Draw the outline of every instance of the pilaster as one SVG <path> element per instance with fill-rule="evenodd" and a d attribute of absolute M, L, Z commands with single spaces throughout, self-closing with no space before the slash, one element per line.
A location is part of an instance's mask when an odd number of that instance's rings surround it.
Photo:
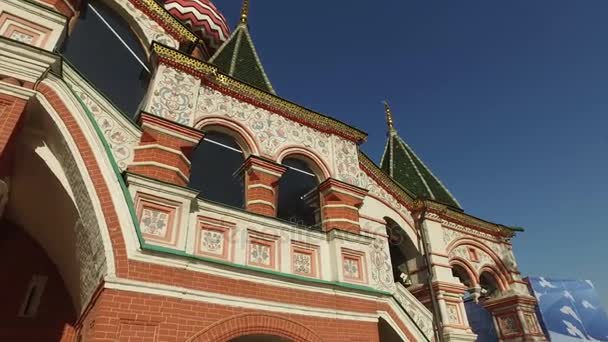
<path fill-rule="evenodd" d="M 321 212 L 324 231 L 330 231 L 334 229 L 343 230 L 358 234 L 360 232 L 359 215 L 359 210 L 367 193 L 367 190 L 330 178 L 319 185 L 319 190 L 321 205 Z"/>
<path fill-rule="evenodd" d="M 486 309 L 492 313 L 495 325 L 500 341 L 512 342 L 531 341 L 547 341 L 540 327 L 536 313 L 536 299 L 530 296 L 513 295 L 494 299 L 489 299 L 483 304 Z"/>
<path fill-rule="evenodd" d="M 277 205 L 278 183 L 281 177 L 286 170 L 286 167 L 265 159 L 255 156 L 250 156 L 244 163 L 241 170 L 245 179 L 245 194 L 246 210 L 255 213 L 273 217 L 277 216 Z"/>
<path fill-rule="evenodd" d="M 135 147 L 134 160 L 128 167 L 128 171 L 138 174 L 169 183 L 185 187 L 189 181 L 191 166 L 189 158 L 194 148 L 204 136 L 202 132 L 196 129 L 180 125 L 174 122 L 146 113 L 141 113 L 139 120 L 143 133 L 139 145 Z"/>

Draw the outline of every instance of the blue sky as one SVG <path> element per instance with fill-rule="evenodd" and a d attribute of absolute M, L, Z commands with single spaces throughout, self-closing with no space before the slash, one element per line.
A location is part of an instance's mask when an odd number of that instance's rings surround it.
<path fill-rule="evenodd" d="M 386 131 L 381 100 L 388 99 L 392 106 L 398 131 L 442 180 L 469 213 L 502 224 L 523 226 L 527 229 L 514 240 L 516 255 L 523 274 L 592 279 L 608 308 L 608 248 L 608 61 L 608 1 L 515 0 L 504 2 L 482 0 L 450 1 L 415 0 L 370 2 L 356 1 L 253 1 L 251 5 L 250 28 L 265 68 L 279 95 L 358 127 L 369 133 L 368 142 L 361 148 L 378 162 L 382 152 Z M 236 23 L 240 4 L 238 0 L 215 0 L 216 4 L 228 18 L 232 27 Z"/>

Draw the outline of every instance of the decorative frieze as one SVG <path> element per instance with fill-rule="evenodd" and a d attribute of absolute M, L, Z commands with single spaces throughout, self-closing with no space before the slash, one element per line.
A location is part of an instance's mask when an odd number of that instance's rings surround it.
<path fill-rule="evenodd" d="M 211 116 L 220 116 L 238 122 L 252 131 L 261 154 L 273 158 L 277 156 L 283 148 L 295 145 L 309 149 L 317 153 L 326 163 L 331 164 L 330 155 L 331 144 L 330 135 L 313 129 L 269 111 L 238 100 L 203 85 L 199 90 L 198 101 L 196 108 L 196 122 Z"/>
<path fill-rule="evenodd" d="M 193 76 L 182 71 L 160 65 L 156 73 L 156 76 L 148 110 L 149 112 L 158 116 L 177 123 L 188 126 L 193 126 L 194 120 L 194 109 L 196 104 L 200 80 Z"/>

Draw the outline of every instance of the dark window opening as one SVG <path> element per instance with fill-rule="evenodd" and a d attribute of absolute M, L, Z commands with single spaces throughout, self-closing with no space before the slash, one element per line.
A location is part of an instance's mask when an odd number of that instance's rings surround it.
<path fill-rule="evenodd" d="M 393 273 L 394 281 L 402 284 L 407 287 L 413 284 L 410 276 L 410 268 L 416 269 L 421 261 L 421 254 L 414 243 L 403 229 L 396 222 L 386 216 L 384 219 L 387 223 L 386 229 L 388 237 L 390 258 L 393 269 Z"/>
<path fill-rule="evenodd" d="M 149 73 L 144 65 L 148 59 L 139 41 L 126 22 L 109 8 L 97 0 L 92 0 L 84 7 L 85 11 L 78 19 L 72 32 L 60 50 L 63 56 L 87 79 L 98 89 L 115 105 L 126 114 L 132 116 L 136 114 L 147 88 Z"/>
<path fill-rule="evenodd" d="M 462 267 L 458 265 L 452 265 L 452 275 L 457 278 L 458 278 L 461 283 L 469 289 L 474 286 L 466 270 Z"/>
<path fill-rule="evenodd" d="M 282 164 L 288 168 L 281 178 L 278 186 L 279 190 L 278 201 L 277 216 L 282 219 L 297 224 L 316 228 L 320 230 L 319 201 L 318 194 L 315 192 L 319 184 L 318 179 L 305 161 L 295 158 L 285 158 Z"/>
<path fill-rule="evenodd" d="M 238 172 L 244 161 L 244 156 L 241 148 L 231 136 L 220 132 L 207 132 L 204 139 L 194 151 L 191 160 L 191 174 L 189 187 L 200 191 L 200 196 L 205 199 L 239 208 L 244 208 L 244 190 L 243 177 Z"/>
<path fill-rule="evenodd" d="M 492 298 L 498 296 L 500 292 L 496 279 L 490 274 L 484 271 L 480 276 L 481 298 Z"/>

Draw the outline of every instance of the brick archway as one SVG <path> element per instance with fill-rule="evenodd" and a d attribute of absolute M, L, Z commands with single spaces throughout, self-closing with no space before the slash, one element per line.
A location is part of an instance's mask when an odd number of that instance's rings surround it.
<path fill-rule="evenodd" d="M 306 327 L 292 320 L 284 318 L 279 316 L 263 314 L 243 314 L 241 315 L 233 316 L 219 322 L 199 332 L 187 341 L 190 342 L 227 342 L 234 338 L 248 335 L 259 334 L 266 334 L 289 339 L 295 342 L 323 342 L 323 340 L 312 331 Z"/>

